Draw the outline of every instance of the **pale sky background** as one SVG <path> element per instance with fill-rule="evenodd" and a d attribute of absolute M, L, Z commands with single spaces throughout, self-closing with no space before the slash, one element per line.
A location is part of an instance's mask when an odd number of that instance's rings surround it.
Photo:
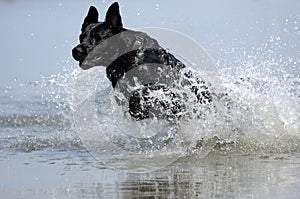
<path fill-rule="evenodd" d="M 299 33 L 300 25 L 300 0 L 212 0 L 208 1 L 200 0 L 185 1 L 181 0 L 123 0 L 119 1 L 124 27 L 132 29 L 143 27 L 160 27 L 173 29 L 192 37 L 210 51 L 213 59 L 218 60 L 220 55 L 214 44 L 221 41 L 224 48 L 235 40 L 242 40 L 249 49 L 255 44 L 266 43 L 271 35 L 279 35 L 282 39 L 286 39 L 288 44 L 297 43 L 296 48 L 292 48 L 282 53 L 287 53 L 291 55 L 300 57 L 299 43 L 300 39 Z M 78 65 L 71 57 L 71 49 L 77 44 L 82 22 L 90 5 L 97 6 L 102 21 L 106 10 L 113 1 L 71 0 L 45 0 L 41 1 L 35 0 L 0 0 L 0 42 L 1 46 L 0 51 L 0 86 L 7 86 L 16 78 L 20 81 L 40 79 L 40 74 L 45 76 L 61 72 L 64 66 L 74 66 Z M 286 27 L 289 31 L 295 31 L 291 37 L 285 34 Z"/>

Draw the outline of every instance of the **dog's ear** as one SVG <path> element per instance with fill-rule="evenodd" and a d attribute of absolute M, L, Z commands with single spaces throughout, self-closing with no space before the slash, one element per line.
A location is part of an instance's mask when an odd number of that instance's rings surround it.
<path fill-rule="evenodd" d="M 122 28 L 123 24 L 122 23 L 121 16 L 119 10 L 119 4 L 116 2 L 114 3 L 109 7 L 107 12 L 106 15 L 105 22 L 112 26 L 112 28 L 117 29 L 118 29 Z"/>
<path fill-rule="evenodd" d="M 92 23 L 97 23 L 98 21 L 99 14 L 97 10 L 94 6 L 91 6 L 89 9 L 88 13 L 84 20 L 82 27 L 82 29 L 80 30 L 84 31 L 87 26 Z"/>

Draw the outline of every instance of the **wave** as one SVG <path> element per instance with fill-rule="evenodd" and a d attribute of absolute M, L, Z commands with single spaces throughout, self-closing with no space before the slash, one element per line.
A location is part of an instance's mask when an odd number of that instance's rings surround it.
<path fill-rule="evenodd" d="M 47 114 L 39 115 L 33 115 L 11 114 L 13 115 L 0 116 L 0 150 L 13 150 L 27 152 L 31 152 L 39 150 L 55 149 L 56 150 L 80 150 L 84 148 L 80 140 L 72 123 L 72 120 L 65 115 L 60 114 L 54 115 Z"/>
<path fill-rule="evenodd" d="M 32 136 L 28 136 L 26 137 L 11 137 L 8 139 L 4 139 L 1 141 L 0 148 L 2 150 L 9 150 L 26 152 L 30 152 L 49 149 L 54 150 L 70 151 L 73 150 L 81 150 L 85 149 L 79 138 L 77 137 L 70 138 L 68 139 L 56 136 L 54 137 L 48 137 L 43 138 L 35 136 L 31 137 Z"/>
<path fill-rule="evenodd" d="M 258 153 L 281 153 L 300 152 L 300 135 L 297 129 L 277 129 L 272 132 L 263 128 L 259 129 L 252 128 L 247 130 L 235 129 L 230 128 L 230 130 L 223 129 L 219 132 L 217 128 L 213 129 L 213 134 L 204 134 L 199 131 L 195 132 L 189 121 L 189 127 L 182 132 L 186 134 L 181 143 L 185 150 L 184 154 L 196 154 L 204 151 L 227 152 L 240 152 L 245 154 Z M 28 115 L 10 115 L 12 116 L 0 117 L 0 125 L 2 133 L 0 145 L 0 149 L 5 150 L 15 150 L 27 152 L 50 149 L 67 150 L 79 150 L 84 149 L 85 145 L 81 141 L 77 133 L 72 120 L 67 119 L 62 115 L 36 115 L 32 116 Z M 235 134 L 230 137 L 225 131 Z"/>
<path fill-rule="evenodd" d="M 70 126 L 72 121 L 68 119 L 63 115 L 50 115 L 46 114 L 42 115 L 28 115 L 12 114 L 14 115 L 0 116 L 0 127 L 19 127 L 38 126 Z"/>

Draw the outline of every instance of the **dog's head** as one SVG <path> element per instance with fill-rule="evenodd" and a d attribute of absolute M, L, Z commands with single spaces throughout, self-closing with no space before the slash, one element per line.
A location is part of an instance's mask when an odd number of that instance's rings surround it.
<path fill-rule="evenodd" d="M 75 60 L 79 61 L 79 65 L 81 66 L 83 62 L 89 53 L 93 50 L 95 46 L 99 45 L 102 42 L 110 37 L 123 31 L 123 27 L 121 18 L 119 10 L 119 6 L 117 2 L 116 2 L 111 5 L 107 11 L 106 16 L 104 22 L 99 22 L 98 19 L 99 14 L 96 8 L 92 6 L 90 8 L 87 15 L 84 20 L 81 30 L 82 31 L 79 38 L 80 44 L 73 48 L 72 53 Z"/>

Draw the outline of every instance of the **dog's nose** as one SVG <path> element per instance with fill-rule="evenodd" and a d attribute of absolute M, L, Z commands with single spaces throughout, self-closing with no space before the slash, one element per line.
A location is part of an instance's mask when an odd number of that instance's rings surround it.
<path fill-rule="evenodd" d="M 73 48 L 72 52 L 72 56 L 73 56 L 75 60 L 80 62 L 84 61 L 85 57 L 87 56 L 87 52 L 86 52 L 85 48 L 84 48 L 80 45 L 76 46 L 75 48 Z"/>

